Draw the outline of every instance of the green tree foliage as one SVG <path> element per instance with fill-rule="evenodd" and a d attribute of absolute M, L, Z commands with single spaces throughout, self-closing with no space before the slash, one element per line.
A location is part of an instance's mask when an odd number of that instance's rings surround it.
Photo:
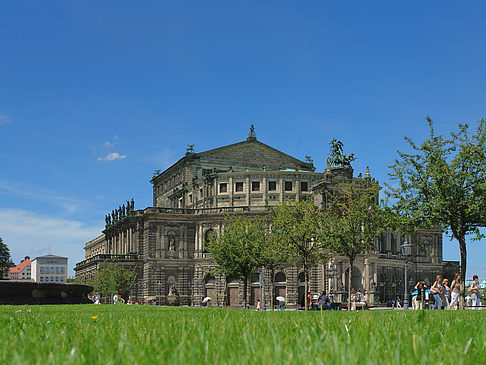
<path fill-rule="evenodd" d="M 418 145 L 412 139 L 404 137 L 412 149 L 411 153 L 398 152 L 399 156 L 391 167 L 390 177 L 395 184 L 388 186 L 389 194 L 393 201 L 395 211 L 409 220 L 412 224 L 419 225 L 438 226 L 451 237 L 458 241 L 461 255 L 461 266 L 462 280 L 465 279 L 467 254 L 466 243 L 467 235 L 478 241 L 485 236 L 480 231 L 480 227 L 486 227 L 486 125 L 484 120 L 479 121 L 475 131 L 471 132 L 468 124 L 459 124 L 459 129 L 457 133 L 451 133 L 449 139 L 435 133 L 432 120 L 427 116 L 427 122 L 430 129 L 430 135 L 422 144 Z M 464 280 L 461 287 L 462 297 L 464 296 Z"/>
<path fill-rule="evenodd" d="M 275 275 L 276 271 L 283 269 L 289 266 L 289 257 L 285 243 L 280 240 L 278 234 L 268 218 L 260 218 L 259 223 L 261 226 L 260 230 L 263 232 L 262 238 L 263 242 L 262 246 L 261 259 L 262 266 L 270 273 L 270 291 L 269 295 L 271 308 L 274 309 Z"/>
<path fill-rule="evenodd" d="M 243 296 L 245 309 L 247 306 L 247 292 L 248 282 L 253 274 L 257 272 L 262 266 L 262 260 L 261 256 L 263 244 L 265 243 L 266 227 L 262 219 L 259 218 L 230 215 L 225 218 L 222 232 L 218 235 L 213 235 L 207 246 L 207 248 L 211 255 L 211 260 L 219 266 L 213 271 L 217 274 L 223 275 L 228 279 L 235 279 L 243 281 L 244 285 L 244 291 Z"/>
<path fill-rule="evenodd" d="M 273 238 L 284 245 L 284 251 L 288 257 L 288 261 L 303 268 L 305 277 L 305 292 L 307 296 L 309 285 L 309 273 L 312 266 L 321 262 L 327 257 L 325 247 L 319 239 L 321 236 L 321 227 L 323 219 L 323 215 L 311 200 L 303 200 L 298 202 L 286 201 L 279 205 L 270 207 L 272 227 L 275 235 Z M 307 299 L 305 301 L 305 310 L 308 309 Z"/>
<path fill-rule="evenodd" d="M 0 280 L 6 278 L 7 278 L 9 269 L 13 263 L 11 259 L 10 252 L 8 247 L 3 241 L 1 237 L 0 240 Z"/>
<path fill-rule="evenodd" d="M 364 180 L 344 183 L 337 186 L 332 195 L 328 196 L 328 204 L 324 213 L 322 241 L 337 255 L 346 256 L 350 262 L 348 274 L 348 309 L 351 309 L 351 298 L 353 263 L 358 255 L 366 253 L 373 248 L 378 237 L 384 230 L 386 226 L 386 217 L 385 212 L 378 204 L 379 185 L 366 179 Z"/>
<path fill-rule="evenodd" d="M 95 277 L 87 283 L 93 286 L 94 291 L 106 296 L 110 298 L 117 290 L 121 296 L 127 298 L 135 283 L 136 273 L 134 270 L 127 269 L 119 265 L 112 263 L 110 263 L 105 267 L 96 273 Z"/>

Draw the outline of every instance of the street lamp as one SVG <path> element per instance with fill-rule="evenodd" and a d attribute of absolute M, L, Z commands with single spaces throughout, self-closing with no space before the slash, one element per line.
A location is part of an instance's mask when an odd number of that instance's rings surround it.
<path fill-rule="evenodd" d="M 162 284 L 160 280 L 158 282 L 158 304 L 160 307 L 161 303 L 161 298 Z"/>
<path fill-rule="evenodd" d="M 406 238 L 401 246 L 402 255 L 404 258 L 405 263 L 404 278 L 404 307 L 403 305 L 404 310 L 408 310 L 408 303 L 407 272 L 407 265 L 409 258 L 411 254 L 411 244 L 408 243 Z"/>

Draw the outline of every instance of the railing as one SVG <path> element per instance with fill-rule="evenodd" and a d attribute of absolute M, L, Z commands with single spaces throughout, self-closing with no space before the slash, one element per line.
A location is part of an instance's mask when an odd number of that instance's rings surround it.
<path fill-rule="evenodd" d="M 76 269 L 78 269 L 92 263 L 102 261 L 134 261 L 138 259 L 138 255 L 136 254 L 99 254 L 92 257 L 82 261 L 76 264 Z"/>
<path fill-rule="evenodd" d="M 177 208 L 155 207 L 150 207 L 145 209 L 143 213 L 152 213 L 179 214 L 213 214 L 230 213 L 253 212 L 263 212 L 268 209 L 264 206 L 240 206 L 236 207 L 222 207 L 200 208 Z"/>

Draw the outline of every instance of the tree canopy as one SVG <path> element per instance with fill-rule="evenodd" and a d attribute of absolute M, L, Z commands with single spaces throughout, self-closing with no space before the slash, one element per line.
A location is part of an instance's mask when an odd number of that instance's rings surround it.
<path fill-rule="evenodd" d="M 437 225 L 452 238 L 456 239 L 459 243 L 461 258 L 461 270 L 463 281 L 466 274 L 466 261 L 467 257 L 466 240 L 468 235 L 477 240 L 483 238 L 480 228 L 486 226 L 486 125 L 483 119 L 477 122 L 476 129 L 472 131 L 468 124 L 460 124 L 457 132 L 450 133 L 450 137 L 446 138 L 435 133 L 433 120 L 427 117 L 430 133 L 428 138 L 420 144 L 415 143 L 411 138 L 405 137 L 413 152 L 407 153 L 398 151 L 399 156 L 392 165 L 389 175 L 393 183 L 388 186 L 388 194 L 392 198 L 395 211 L 399 214 L 408 218 L 411 223 L 417 225 Z"/>
<path fill-rule="evenodd" d="M 326 248 L 320 239 L 322 230 L 322 212 L 314 205 L 313 201 L 305 199 L 298 202 L 290 201 L 285 201 L 279 205 L 270 207 L 270 213 L 272 224 L 272 229 L 275 233 L 275 239 L 284 244 L 285 250 L 288 256 L 288 261 L 303 268 L 305 276 L 305 292 L 307 296 L 309 285 L 309 274 L 312 266 L 321 262 L 327 257 L 327 252 Z M 307 311 L 308 303 L 305 299 L 305 308 Z"/>
<path fill-rule="evenodd" d="M 380 188 L 375 182 L 366 179 L 359 181 L 352 181 L 339 184 L 328 199 L 328 205 L 324 213 L 322 240 L 333 253 L 348 257 L 350 263 L 348 275 L 348 309 L 351 309 L 351 284 L 353 269 L 353 263 L 358 255 L 367 253 L 373 248 L 378 237 L 386 228 L 386 212 L 379 206 L 378 199 Z"/>
<path fill-rule="evenodd" d="M 10 251 L 8 247 L 3 241 L 1 237 L 0 238 L 0 280 L 6 278 L 8 273 L 9 269 L 13 263 L 12 262 L 10 254 Z"/>
<path fill-rule="evenodd" d="M 96 273 L 95 277 L 88 283 L 94 287 L 94 291 L 106 296 L 110 296 L 117 291 L 124 297 L 128 297 L 134 285 L 136 276 L 136 272 L 110 262 L 108 265 Z"/>
<path fill-rule="evenodd" d="M 251 276 L 259 270 L 263 264 L 262 259 L 262 249 L 265 242 L 265 238 L 267 227 L 263 219 L 256 217 L 245 217 L 237 215 L 229 215 L 225 219 L 222 231 L 219 235 L 213 235 L 206 248 L 210 252 L 212 261 L 218 265 L 215 269 L 216 273 L 222 274 L 228 279 L 237 279 L 243 281 L 244 285 L 244 291 L 243 296 L 245 309 L 247 305 L 247 286 Z"/>

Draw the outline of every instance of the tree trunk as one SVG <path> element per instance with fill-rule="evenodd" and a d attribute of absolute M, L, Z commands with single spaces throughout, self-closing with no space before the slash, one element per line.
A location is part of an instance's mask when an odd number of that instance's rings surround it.
<path fill-rule="evenodd" d="M 305 280 L 304 286 L 305 290 L 304 297 L 305 304 L 304 307 L 305 311 L 308 311 L 308 269 L 306 261 L 304 264 L 304 282 Z"/>
<path fill-rule="evenodd" d="M 352 281 L 353 264 L 354 260 L 351 258 L 350 257 L 350 262 L 348 278 L 348 311 L 352 310 L 351 309 L 351 293 L 352 287 L 351 289 Z"/>
<path fill-rule="evenodd" d="M 248 279 L 246 276 L 244 279 L 244 291 L 243 295 L 244 305 L 244 309 L 247 309 L 247 291 L 248 283 Z"/>
<path fill-rule="evenodd" d="M 275 293 L 274 280 L 274 270 L 271 270 L 270 273 L 271 274 L 269 290 L 270 298 L 270 303 L 272 311 L 274 311 L 274 297 Z"/>
<path fill-rule="evenodd" d="M 461 309 L 465 309 L 465 293 L 466 267 L 466 262 L 467 254 L 465 237 L 461 237 L 457 240 L 459 241 L 461 260 L 461 276 L 460 289 L 459 308 Z"/>

